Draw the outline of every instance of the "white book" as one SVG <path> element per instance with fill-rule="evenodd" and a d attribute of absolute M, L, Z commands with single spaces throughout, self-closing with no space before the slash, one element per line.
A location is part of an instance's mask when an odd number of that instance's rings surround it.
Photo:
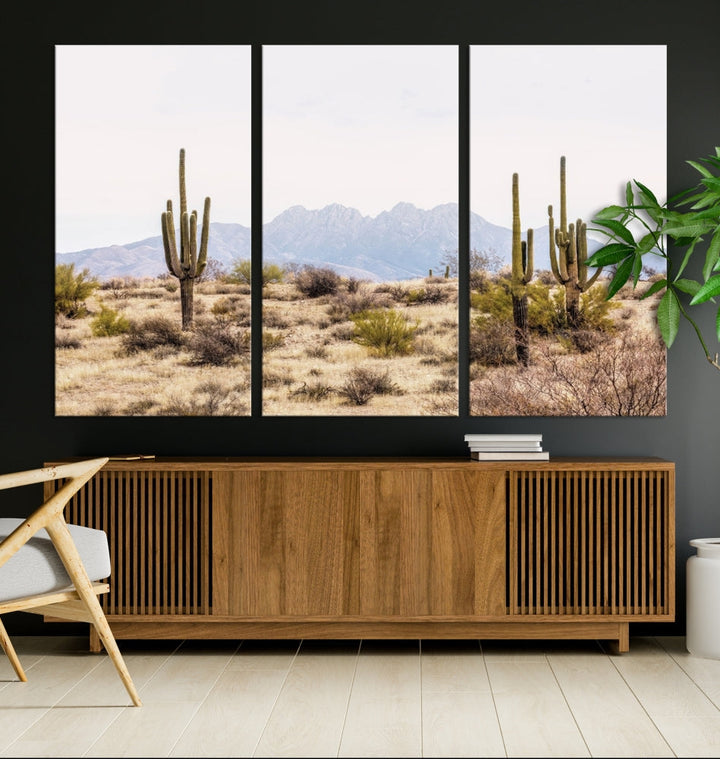
<path fill-rule="evenodd" d="M 505 443 L 500 442 L 496 443 L 469 443 L 469 451 L 542 451 L 540 443 L 529 442 L 527 443 L 517 443 L 509 442 Z"/>
<path fill-rule="evenodd" d="M 477 451 L 470 454 L 473 460 L 486 461 L 502 461 L 506 460 L 529 461 L 544 461 L 549 460 L 549 452 L 545 451 L 531 452 L 516 452 L 494 451 Z"/>
<path fill-rule="evenodd" d="M 468 442 L 542 442 L 542 434 L 466 434 L 463 439 Z"/>

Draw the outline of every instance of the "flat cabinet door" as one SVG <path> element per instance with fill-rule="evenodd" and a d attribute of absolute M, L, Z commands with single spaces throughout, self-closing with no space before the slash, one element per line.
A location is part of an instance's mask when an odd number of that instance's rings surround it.
<path fill-rule="evenodd" d="M 213 613 L 217 615 L 263 617 L 292 616 L 411 618 L 433 616 L 476 616 L 505 614 L 505 477 L 503 472 L 416 469 L 302 470 L 217 472 L 213 480 Z"/>
<path fill-rule="evenodd" d="M 350 604 L 356 603 L 359 584 L 356 537 L 360 473 L 353 471 L 304 470 L 282 471 L 219 472 L 214 479 L 213 540 L 213 613 L 218 615 L 271 617 L 278 616 L 339 616 L 351 612 Z"/>
<path fill-rule="evenodd" d="M 365 616 L 394 616 L 402 618 L 424 616 L 476 616 L 505 614 L 505 473 L 461 470 L 404 470 L 393 469 L 377 472 L 374 479 L 374 497 L 362 500 L 360 526 L 361 602 L 360 613 Z"/>

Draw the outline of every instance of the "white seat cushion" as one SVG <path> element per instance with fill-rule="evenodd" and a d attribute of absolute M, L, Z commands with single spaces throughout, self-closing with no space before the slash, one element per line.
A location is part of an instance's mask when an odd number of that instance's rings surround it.
<path fill-rule="evenodd" d="M 41 529 L 4 564 L 0 567 L 0 602 L 72 587 L 72 583 L 46 530 Z M 109 577 L 111 572 L 109 551 L 107 537 L 105 531 L 74 525 L 67 525 L 91 581 L 97 581 Z M 25 520 L 12 518 L 0 518 L 0 542 L 12 532 Z"/>

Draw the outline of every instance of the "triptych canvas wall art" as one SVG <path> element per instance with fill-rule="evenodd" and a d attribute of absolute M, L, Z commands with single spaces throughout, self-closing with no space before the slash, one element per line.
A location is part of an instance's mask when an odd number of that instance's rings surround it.
<path fill-rule="evenodd" d="M 56 414 L 60 416 L 248 416 L 258 395 L 263 416 L 455 416 L 468 404 L 471 416 L 642 416 L 665 414 L 665 352 L 654 325 L 655 299 L 638 297 L 664 269 L 664 260 L 649 257 L 638 288 L 608 302 L 603 298 L 610 273 L 583 267 L 583 258 L 605 242 L 590 222 L 599 208 L 622 200 L 626 180 L 637 179 L 665 192 L 665 46 L 470 46 L 469 124 L 461 124 L 460 50 L 455 46 L 262 46 L 262 98 L 251 98 L 251 46 L 63 46 L 56 47 Z M 651 94 L 618 86 L 628 61 L 639 55 L 660 85 Z M 252 107 L 261 107 L 262 196 L 252 197 Z M 470 194 L 462 198 L 459 162 L 461 139 L 469 142 Z M 262 204 L 262 230 L 250 230 L 252 202 Z M 468 218 L 470 247 L 460 255 L 460 222 Z M 469 398 L 459 398 L 459 372 L 469 372 Z M 251 323 L 252 303 L 260 299 L 263 323 Z"/>

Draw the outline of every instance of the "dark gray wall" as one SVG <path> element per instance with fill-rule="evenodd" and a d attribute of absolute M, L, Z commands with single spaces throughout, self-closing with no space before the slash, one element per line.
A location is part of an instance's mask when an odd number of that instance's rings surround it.
<path fill-rule="evenodd" d="M 55 418 L 53 412 L 54 381 L 53 278 L 54 251 L 53 126 L 53 44 L 153 43 L 500 44 L 668 44 L 668 188 L 671 193 L 694 181 L 696 174 L 683 161 L 707 155 L 720 141 L 720 59 L 711 29 L 720 9 L 719 0 L 697 0 L 683 5 L 673 0 L 606 0 L 602 3 L 555 0 L 489 4 L 478 0 L 326 2 L 280 2 L 273 0 L 192 3 L 177 0 L 173 2 L 65 3 L 43 13 L 30 3 L 22 5 L 20 22 L 5 24 L 5 42 L 2 48 L 4 145 L 2 157 L 3 207 L 6 235 L 0 256 L 0 336 L 0 472 L 37 467 L 45 460 L 72 455 L 91 456 L 121 451 L 152 451 L 159 455 L 344 454 L 465 455 L 464 432 L 542 431 L 547 448 L 555 455 L 661 456 L 676 462 L 678 623 L 635 630 L 680 634 L 684 629 L 684 563 L 691 552 L 688 539 L 720 535 L 720 374 L 705 362 L 692 331 L 684 326 L 669 354 L 667 417 L 646 419 L 498 418 L 256 418 L 242 419 L 186 418 Z M 666 84 L 646 75 L 641 57 L 627 62 L 627 76 L 617 88 L 657 89 L 660 96 Z M 0 512 L 28 511 L 39 495 L 30 489 L 15 506 L 0 492 Z M 707 334 L 713 335 L 711 313 L 702 320 Z M 10 618 L 10 628 L 34 629 Z M 648 114 L 648 119 L 663 118 L 660 111 Z"/>

